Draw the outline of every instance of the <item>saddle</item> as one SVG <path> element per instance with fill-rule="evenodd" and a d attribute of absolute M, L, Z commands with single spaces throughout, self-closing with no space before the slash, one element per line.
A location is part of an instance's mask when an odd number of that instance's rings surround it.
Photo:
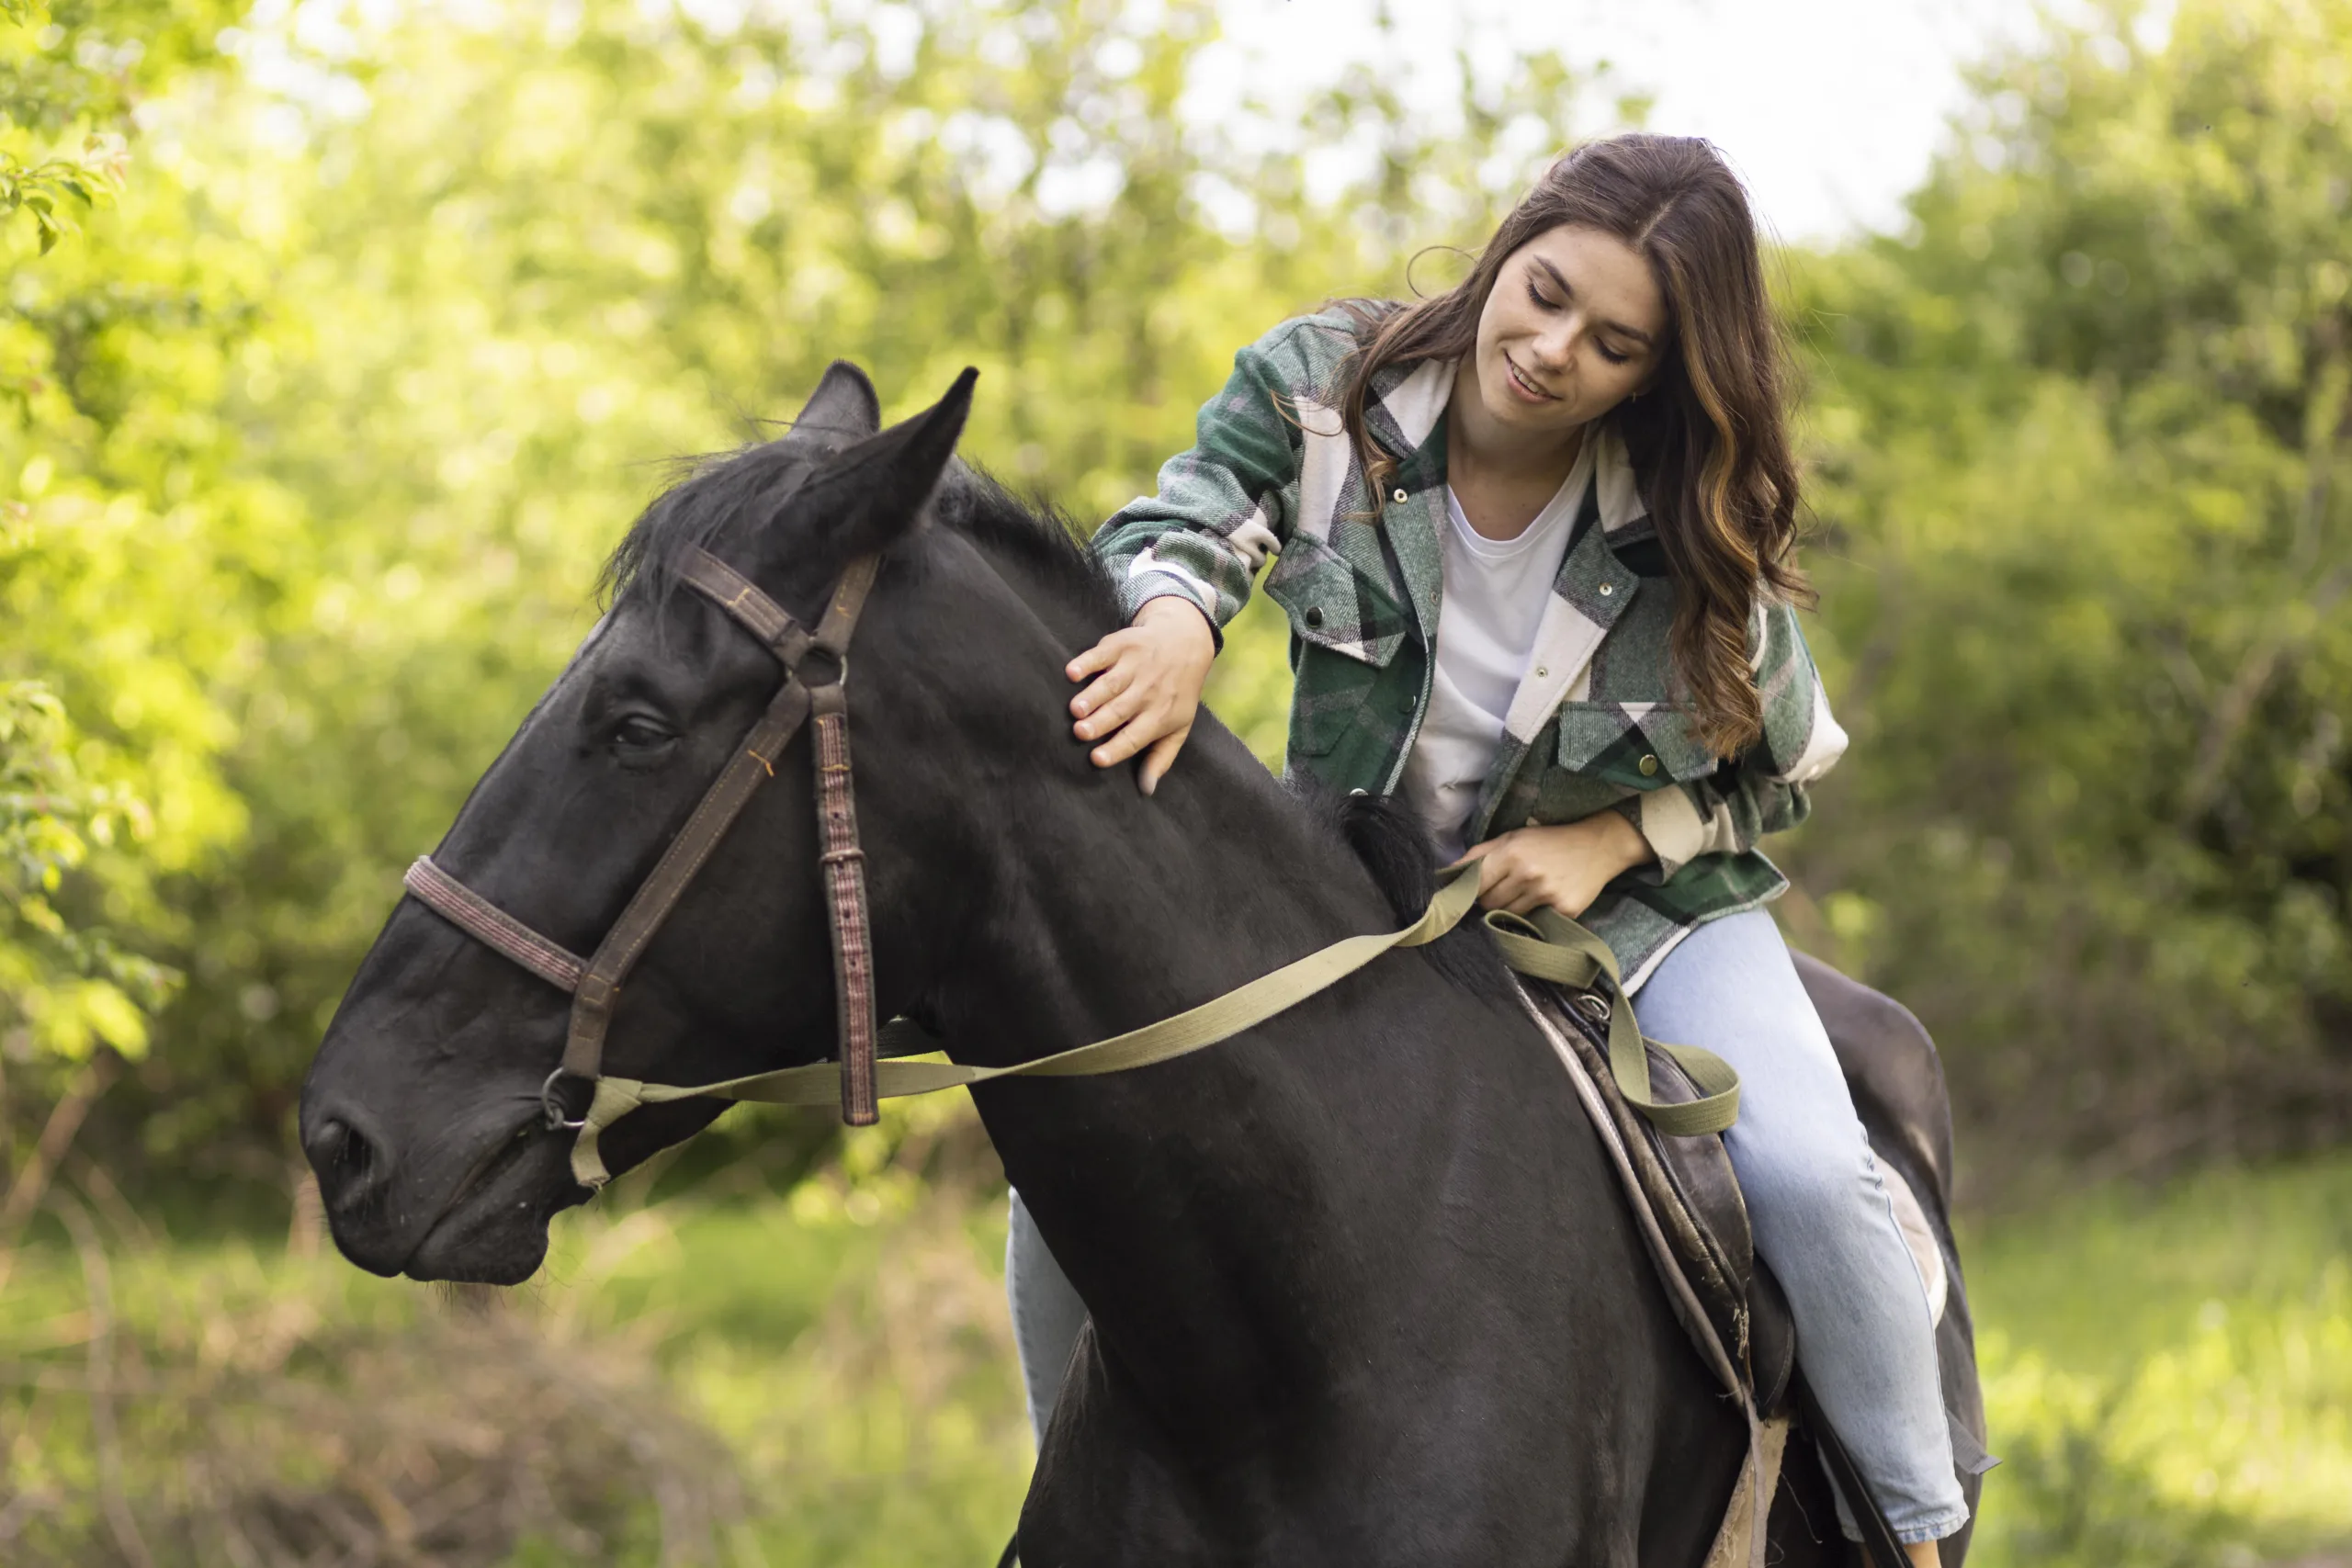
<path fill-rule="evenodd" d="M 1720 1136 L 1677 1137 L 1663 1134 L 1632 1109 L 1616 1090 L 1606 1062 L 1607 998 L 1599 994 L 1539 984 L 1527 987 L 1533 999 L 1552 1019 L 1582 1064 L 1631 1165 L 1634 1188 L 1627 1197 L 1655 1217 L 1670 1248 L 1672 1261 L 1716 1341 L 1728 1352 L 1763 1416 L 1774 1416 L 1787 1398 L 1794 1367 L 1794 1331 L 1787 1303 L 1778 1282 L 1756 1258 L 1745 1202 Z M 1697 1090 L 1668 1055 L 1653 1045 L 1648 1054 L 1654 1098 L 1668 1104 L 1697 1099 Z"/>
<path fill-rule="evenodd" d="M 1867 1491 L 1803 1390 L 1796 1370 L 1797 1336 L 1785 1294 L 1769 1267 L 1756 1256 L 1746 1203 L 1720 1135 L 1666 1135 L 1625 1101 L 1607 1064 L 1610 1002 L 1602 993 L 1537 982 L 1523 987 L 1546 1032 L 1582 1066 L 1579 1098 L 1625 1158 L 1617 1165 L 1630 1201 L 1654 1226 L 1652 1250 L 1670 1298 L 1702 1359 L 1719 1369 L 1727 1357 L 1770 1448 L 1766 1468 L 1777 1472 L 1781 1440 L 1798 1410 L 1849 1496 Z M 1952 1162 L 1950 1121 L 1939 1061 L 1925 1031 L 1905 1009 L 1811 957 L 1796 954 L 1798 973 L 1826 1027 L 1877 1160 L 1900 1229 L 1927 1289 L 1931 1315 L 1939 1331 L 1954 1292 L 1941 1235 L 1948 1233 Z M 1671 1055 L 1653 1044 L 1647 1050 L 1653 1100 L 1671 1105 L 1696 1100 L 1702 1093 Z M 1760 1541 L 1738 1551 L 1729 1538 L 1760 1532 L 1760 1515 L 1769 1508 L 1770 1484 L 1749 1504 L 1736 1503 L 1717 1551 L 1727 1562 L 1747 1557 Z M 1964 1413 L 1947 1409 L 1956 1461 L 1963 1474 L 1974 1476 L 1995 1464 Z"/>

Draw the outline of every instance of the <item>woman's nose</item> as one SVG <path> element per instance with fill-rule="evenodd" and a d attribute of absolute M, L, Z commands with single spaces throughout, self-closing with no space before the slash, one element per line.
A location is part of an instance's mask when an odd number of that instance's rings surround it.
<path fill-rule="evenodd" d="M 1567 319 L 1556 321 L 1535 338 L 1532 347 L 1537 368 L 1549 372 L 1564 371 L 1572 364 L 1583 327 L 1580 320 L 1572 314 Z"/>

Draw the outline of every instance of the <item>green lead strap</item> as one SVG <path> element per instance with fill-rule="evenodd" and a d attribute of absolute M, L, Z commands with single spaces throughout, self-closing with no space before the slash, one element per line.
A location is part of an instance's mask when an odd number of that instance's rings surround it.
<path fill-rule="evenodd" d="M 1703 1048 L 1645 1041 L 1623 987 L 1615 956 L 1606 943 L 1580 924 L 1547 908 L 1538 909 L 1533 919 L 1490 911 L 1484 921 L 1508 965 L 1520 973 L 1577 988 L 1601 992 L 1609 1000 L 1608 1058 L 1612 1078 L 1628 1103 L 1668 1134 L 1686 1136 L 1723 1132 L 1736 1123 L 1740 1083 L 1736 1070 L 1715 1054 Z M 1661 1102 L 1653 1098 L 1646 1045 L 1654 1043 L 1678 1061 L 1702 1096 L 1689 1102 Z"/>
<path fill-rule="evenodd" d="M 1454 928 L 1476 904 L 1481 871 L 1472 864 L 1442 886 L 1418 920 L 1398 931 L 1349 937 L 1181 1014 L 1117 1036 L 1013 1066 L 980 1068 L 943 1061 L 884 1059 L 875 1063 L 876 1098 L 897 1098 L 968 1087 L 1003 1077 L 1094 1076 L 1162 1063 L 1225 1041 L 1310 998 L 1392 949 L 1427 944 Z M 1632 1103 L 1670 1134 L 1713 1132 L 1731 1125 L 1736 1111 L 1737 1076 L 1720 1058 L 1696 1048 L 1668 1046 L 1709 1096 L 1690 1104 L 1659 1104 L 1652 1100 L 1641 1038 L 1607 945 L 1571 920 L 1543 910 L 1544 923 L 1517 922 L 1533 936 L 1500 923 L 1517 918 L 1489 915 L 1487 924 L 1508 964 L 1521 972 L 1584 987 L 1604 984 L 1612 1003 L 1610 1054 L 1613 1075 Z M 574 1179 L 593 1190 L 610 1179 L 598 1149 L 600 1132 L 639 1106 L 704 1097 L 789 1105 L 827 1105 L 839 1101 L 840 1066 L 832 1061 L 696 1086 L 669 1086 L 614 1077 L 600 1077 L 571 1156 Z"/>

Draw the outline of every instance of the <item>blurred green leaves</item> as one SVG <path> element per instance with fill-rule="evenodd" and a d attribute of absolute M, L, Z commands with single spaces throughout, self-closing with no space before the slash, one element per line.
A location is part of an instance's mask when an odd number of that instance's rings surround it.
<path fill-rule="evenodd" d="M 155 650 L 137 602 L 117 596 L 128 558 L 123 536 L 145 510 L 143 498 L 96 453 L 107 417 L 72 384 L 96 367 L 85 351 L 91 329 L 119 308 L 127 277 L 93 273 L 86 257 L 50 253 L 75 226 L 73 217 L 123 190 L 132 103 L 197 57 L 227 12 L 212 5 L 164 1 L 119 7 L 8 6 L 0 26 L 0 241 L 9 246 L 12 277 L 0 324 L 1 469 L 14 477 L 0 510 L 0 598 L 9 631 L 0 640 L 0 1055 L 31 1070 L 33 1093 L 14 1096 L 7 1111 L 32 1110 L 100 1044 L 134 1057 L 149 1047 L 149 1017 L 174 990 L 178 976 L 117 934 L 155 914 L 151 876 L 183 862 L 232 816 L 204 798 L 205 716 L 190 711 L 190 684 Z M 106 597 L 113 626 L 87 614 L 93 593 Z M 32 262 L 17 215 L 30 218 Z"/>
<path fill-rule="evenodd" d="M 136 843 L 146 827 L 146 813 L 134 796 L 83 786 L 62 747 L 69 727 L 55 695 L 35 682 L 0 682 L 0 997 L 6 997 L 11 1054 L 81 1062 L 101 1043 L 130 1057 L 144 1053 L 149 1037 L 145 1014 L 166 997 L 176 976 L 119 949 L 103 930 L 69 925 L 55 905 L 66 872 L 83 864 L 93 847 L 109 848 L 120 838 Z"/>
<path fill-rule="evenodd" d="M 2017 1145 L 2141 1170 L 2197 1152 L 2260 1151 L 2341 1133 L 2352 1075 L 2352 775 L 2346 768 L 2344 715 L 2352 712 L 2352 422 L 2347 422 L 2346 170 L 2352 158 L 2352 21 L 2338 6 L 2183 4 L 2155 49 L 2135 8 L 2117 6 L 1981 73 L 1979 103 L 1914 204 L 1911 233 L 1798 262 L 1795 305 L 1814 355 L 1810 408 L 1824 639 L 1856 741 L 1796 862 L 1822 912 L 1793 905 L 1792 923 L 1914 1005 L 1946 1044 L 1964 1119 Z M 1866 945 L 1843 942 L 1835 900 L 1860 897 L 1873 913 Z"/>

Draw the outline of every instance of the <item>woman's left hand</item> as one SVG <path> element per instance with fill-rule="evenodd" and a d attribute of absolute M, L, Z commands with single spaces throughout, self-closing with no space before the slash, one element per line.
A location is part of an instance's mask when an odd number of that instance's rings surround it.
<path fill-rule="evenodd" d="M 1479 902 L 1483 907 L 1525 916 L 1547 905 L 1572 919 L 1582 914 L 1613 878 L 1653 859 L 1649 844 L 1627 818 L 1615 810 L 1605 810 L 1574 823 L 1512 829 L 1471 848 L 1456 865 L 1477 862 L 1483 870 Z"/>

